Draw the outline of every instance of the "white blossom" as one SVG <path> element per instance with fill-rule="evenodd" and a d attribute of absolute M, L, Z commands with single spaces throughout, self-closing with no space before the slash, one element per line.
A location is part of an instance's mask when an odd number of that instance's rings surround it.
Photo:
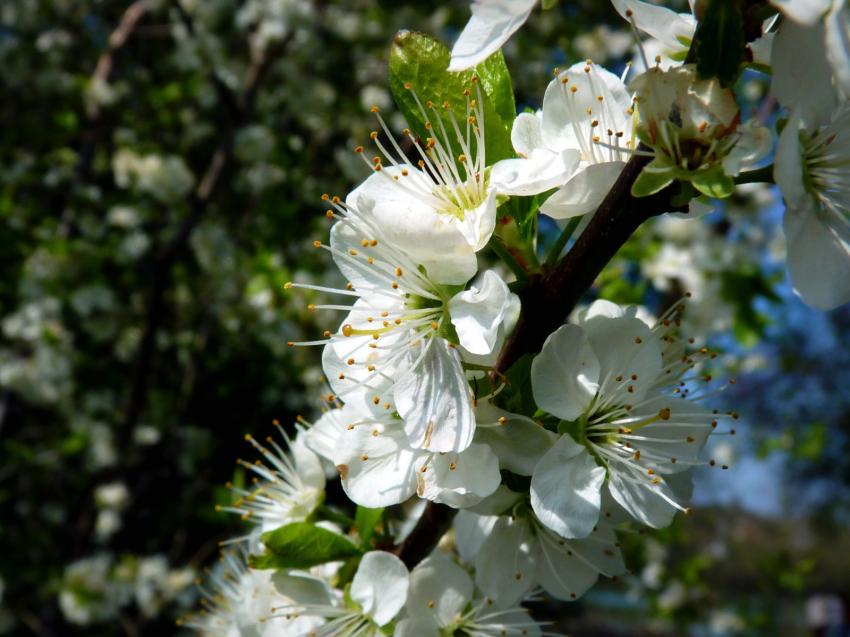
<path fill-rule="evenodd" d="M 419 142 L 408 128 L 403 135 L 411 141 L 416 150 L 413 159 L 407 155 L 393 135 L 376 106 L 372 108 L 387 140 L 383 142 L 379 131 L 373 131 L 370 136 L 382 156 L 366 157 L 364 146 L 354 149 L 375 172 L 345 198 L 351 208 L 369 209 L 384 238 L 424 268 L 434 281 L 444 284 L 463 284 L 475 275 L 477 268 L 476 252 L 484 248 L 495 228 L 496 212 L 496 190 L 491 187 L 486 165 L 483 98 L 479 84 L 475 79 L 475 99 L 470 89 L 466 89 L 464 114 L 460 116 L 449 102 L 438 105 L 428 101 L 423 104 L 411 84 L 404 85 L 418 108 L 430 136 Z M 459 148 L 461 154 L 455 155 L 454 148 Z"/>
<path fill-rule="evenodd" d="M 289 522 L 305 520 L 324 499 L 325 475 L 319 459 L 305 444 L 300 434 L 293 441 L 280 429 L 287 448 L 281 448 L 270 436 L 266 441 L 267 446 L 262 445 L 249 435 L 245 437 L 263 456 L 264 462 L 238 461 L 249 472 L 258 478 L 249 490 L 231 485 L 230 490 L 239 497 L 230 505 L 216 508 L 237 514 L 250 521 L 262 532 L 272 531 Z"/>
<path fill-rule="evenodd" d="M 192 628 L 206 637 L 300 637 L 324 623 L 322 617 L 312 613 L 300 612 L 303 607 L 331 605 L 336 599 L 334 592 L 320 579 L 299 572 L 280 572 L 273 576 L 271 571 L 252 570 L 246 566 L 244 551 L 225 552 L 216 566 L 209 572 L 206 584 L 199 588 L 203 599 L 202 610 L 189 614 L 178 620 L 178 624 Z M 280 608 L 290 609 L 289 615 L 278 612 Z"/>
<path fill-rule="evenodd" d="M 359 505 L 375 508 L 401 503 L 414 495 L 455 507 L 470 506 L 495 491 L 500 482 L 499 461 L 486 444 L 473 443 L 461 452 L 433 452 L 412 448 L 398 419 L 389 414 L 377 415 L 359 413 L 350 406 L 326 412 L 307 433 L 307 442 L 338 468 L 346 494 Z"/>
<path fill-rule="evenodd" d="M 304 284 L 287 284 L 291 287 L 311 288 L 356 297 L 353 305 L 317 305 L 313 307 L 349 311 L 337 334 L 326 333 L 327 340 L 305 344 L 324 344 L 323 366 L 335 395 L 347 403 L 354 403 L 377 414 L 399 412 L 411 446 L 436 452 L 461 451 L 471 443 L 475 426 L 472 394 L 463 368 L 460 348 L 475 354 L 486 354 L 498 343 L 503 321 L 515 319 L 517 300 L 495 271 L 484 273 L 475 289 L 458 292 L 434 281 L 425 267 L 387 237 L 375 206 L 359 197 L 361 209 L 332 200 L 339 221 L 332 227 L 329 251 L 350 283 L 347 289 L 337 290 Z M 435 255 L 442 243 L 431 243 Z"/>
<path fill-rule="evenodd" d="M 407 617 L 398 624 L 394 633 L 394 637 L 439 637 L 443 635 L 465 634 L 474 637 L 539 637 L 542 633 L 540 624 L 532 619 L 526 610 L 520 607 L 504 609 L 495 607 L 491 599 L 475 597 L 473 580 L 467 572 L 447 557 L 435 552 L 414 568 L 410 577 L 410 587 L 406 607 Z"/>
<path fill-rule="evenodd" d="M 592 533 L 598 522 L 604 491 L 637 521 L 656 528 L 668 525 L 677 510 L 686 510 L 680 503 L 680 475 L 699 462 L 697 457 L 719 416 L 699 403 L 702 396 L 691 396 L 685 376 L 696 364 L 697 359 L 688 355 L 674 333 L 678 307 L 652 329 L 631 312 L 606 301 L 597 301 L 581 314 L 577 325 L 565 325 L 549 336 L 532 365 L 532 388 L 537 405 L 566 424 L 562 438 L 546 453 L 534 469 L 531 485 L 531 504 L 540 521 L 563 537 L 584 537 Z"/>
<path fill-rule="evenodd" d="M 459 549 L 464 559 L 475 565 L 475 578 L 478 588 L 500 608 L 507 608 L 515 605 L 538 586 L 557 599 L 572 601 L 582 596 L 597 580 L 600 574 L 610 577 L 622 574 L 625 570 L 616 536 L 608 525 L 601 523 L 586 539 L 568 540 L 556 534 L 538 520 L 531 510 L 527 498 L 502 488 L 498 495 L 490 498 L 488 503 L 498 503 L 497 507 L 481 505 L 484 516 L 471 511 L 460 511 L 455 523 Z M 494 515 L 501 507 L 502 511 L 507 503 L 506 515 Z"/>
<path fill-rule="evenodd" d="M 324 618 L 322 624 L 302 633 L 286 632 L 285 636 L 309 634 L 313 637 L 375 637 L 385 634 L 381 629 L 395 619 L 404 606 L 407 599 L 410 580 L 410 574 L 402 561 L 393 554 L 382 551 L 370 551 L 363 556 L 352 581 L 349 593 L 351 604 L 333 597 L 326 602 L 304 603 L 297 599 L 295 604 L 276 608 L 276 617 L 282 617 L 284 621 L 292 621 L 303 615 Z"/>
<path fill-rule="evenodd" d="M 774 174 L 786 203 L 784 227 L 786 237 L 788 266 L 795 291 L 809 304 L 818 309 L 829 310 L 850 301 L 850 182 L 846 167 L 850 161 L 850 104 L 845 102 L 823 119 L 807 118 L 811 124 L 804 127 L 800 112 L 795 110 L 781 134 L 776 155 Z"/>

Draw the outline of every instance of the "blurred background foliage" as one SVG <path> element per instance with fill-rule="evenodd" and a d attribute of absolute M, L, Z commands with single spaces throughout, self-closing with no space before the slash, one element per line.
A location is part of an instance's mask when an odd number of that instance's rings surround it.
<path fill-rule="evenodd" d="M 291 279 L 320 282 L 335 276 L 311 245 L 328 228 L 319 197 L 323 192 L 345 194 L 364 174 L 351 150 L 373 127 L 369 106 L 393 113 L 386 77 L 387 46 L 398 29 L 411 28 L 452 40 L 468 17 L 468 3 L 398 2 L 387 0 L 2 0 L 0 13 L 0 547 L 0 633 L 27 635 L 165 635 L 175 633 L 174 619 L 195 601 L 193 581 L 239 522 L 213 508 L 230 498 L 223 484 L 241 478 L 233 469 L 245 432 L 266 436 L 273 418 L 289 424 L 296 414 L 315 415 L 322 382 L 317 350 L 287 348 L 286 341 L 313 338 L 336 319 L 307 311 L 308 295 L 285 295 L 282 284 Z M 688 328 L 724 352 L 721 366 L 739 379 L 721 398 L 744 415 L 736 438 L 721 438 L 711 453 L 733 469 L 697 476 L 697 512 L 664 531 L 625 537 L 634 574 L 569 605 L 537 604 L 559 629 L 579 635 L 819 635 L 816 615 L 850 592 L 850 439 L 850 311 L 816 314 L 797 301 L 786 282 L 778 196 L 768 187 L 751 186 L 701 222 L 663 218 L 640 230 L 600 278 L 594 294 L 659 310 L 691 291 Z M 580 0 L 537 12 L 505 50 L 520 109 L 538 107 L 552 70 L 588 57 L 621 69 L 634 41 L 605 1 Z M 738 88 L 743 102 L 758 107 L 770 84 L 766 77 L 748 74 Z M 552 241 L 556 226 L 541 219 L 541 246 Z M 774 117 L 769 99 L 760 115 Z"/>

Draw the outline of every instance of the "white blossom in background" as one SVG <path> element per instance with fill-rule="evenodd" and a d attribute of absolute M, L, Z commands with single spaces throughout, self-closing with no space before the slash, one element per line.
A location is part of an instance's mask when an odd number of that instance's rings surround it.
<path fill-rule="evenodd" d="M 504 44 L 527 20 L 537 0 L 473 0 L 471 7 L 472 16 L 458 38 L 451 52 L 450 71 L 462 71 L 470 68 L 481 62 L 501 48 Z"/>
<path fill-rule="evenodd" d="M 99 553 L 73 562 L 66 567 L 58 599 L 60 610 L 67 621 L 73 624 L 84 626 L 114 618 L 120 608 L 128 599 L 130 592 L 128 588 L 113 581 L 113 557 L 106 553 Z"/>
<path fill-rule="evenodd" d="M 116 184 L 122 188 L 134 188 L 153 197 L 164 204 L 172 203 L 186 196 L 194 185 L 195 178 L 180 156 L 162 156 L 154 154 L 140 155 L 128 148 L 121 148 L 112 156 L 112 168 Z"/>
<path fill-rule="evenodd" d="M 774 174 L 786 204 L 784 227 L 786 238 L 788 267 L 794 289 L 806 303 L 820 310 L 830 310 L 850 301 L 850 192 L 850 179 L 847 168 L 850 158 L 850 103 L 844 102 L 825 117 L 810 115 L 804 118 L 810 123 L 804 127 L 801 112 L 795 109 L 781 134 L 776 155 Z"/>
<path fill-rule="evenodd" d="M 406 607 L 406 618 L 399 622 L 394 633 L 394 637 L 438 637 L 445 635 L 465 634 L 480 637 L 538 637 L 543 634 L 540 624 L 531 618 L 526 609 L 519 607 L 505 609 L 494 606 L 492 600 L 475 595 L 475 586 L 469 574 L 445 555 L 435 552 L 414 568 L 410 575 L 410 585 Z"/>
<path fill-rule="evenodd" d="M 598 522 L 605 492 L 638 522 L 657 528 L 668 525 L 678 509 L 683 511 L 681 475 L 700 462 L 697 458 L 719 416 L 699 403 L 700 396 L 690 396 L 686 376 L 699 359 L 688 355 L 674 333 L 677 309 L 652 328 L 635 316 L 634 309 L 626 310 L 606 301 L 597 301 L 579 315 L 578 324 L 562 326 L 549 337 L 532 365 L 532 386 L 536 404 L 548 413 L 572 425 L 575 438 L 566 432 L 536 465 L 531 483 L 531 505 L 541 522 L 564 538 L 583 538 L 592 533 Z"/>

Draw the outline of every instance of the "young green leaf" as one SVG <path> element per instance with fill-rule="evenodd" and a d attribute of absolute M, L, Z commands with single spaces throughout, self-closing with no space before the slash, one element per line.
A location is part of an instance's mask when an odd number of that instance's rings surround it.
<path fill-rule="evenodd" d="M 294 522 L 263 534 L 261 538 L 266 547 L 266 552 L 261 555 L 250 555 L 249 560 L 250 567 L 257 569 L 307 568 L 333 561 L 343 560 L 362 555 L 363 550 L 346 537 L 318 526 L 305 522 Z"/>
<path fill-rule="evenodd" d="M 633 184 L 631 190 L 632 195 L 636 197 L 643 197 L 648 196 L 660 191 L 672 182 L 675 177 L 675 169 L 667 163 L 656 159 L 645 166 Z"/>
<path fill-rule="evenodd" d="M 447 71 L 451 54 L 444 44 L 425 34 L 403 31 L 396 36 L 392 44 L 389 61 L 389 75 L 390 87 L 395 100 L 413 132 L 423 140 L 432 135 L 426 122 L 439 117 L 448 132 L 453 129 L 451 119 L 445 114 L 443 105 L 448 103 L 457 122 L 465 128 L 467 116 L 465 91 L 471 91 L 470 99 L 477 99 L 477 93 L 471 80 L 477 76 L 481 91 L 487 164 L 514 155 L 510 137 L 511 126 L 516 114 L 511 79 L 501 53 L 495 54 L 471 70 L 457 73 Z M 430 100 L 435 109 L 428 109 L 426 105 Z M 425 113 L 417 102 L 417 97 L 425 108 Z M 462 151 L 458 146 L 452 149 L 458 154 Z M 450 134 L 451 143 L 455 143 L 455 136 Z M 431 122 L 438 128 L 439 122 Z"/>
<path fill-rule="evenodd" d="M 730 196 L 734 191 L 735 187 L 735 183 L 733 179 L 725 174 L 721 165 L 717 164 L 708 170 L 699 172 L 695 174 L 691 177 L 691 182 L 694 188 L 707 196 L 717 198 L 724 198 Z"/>

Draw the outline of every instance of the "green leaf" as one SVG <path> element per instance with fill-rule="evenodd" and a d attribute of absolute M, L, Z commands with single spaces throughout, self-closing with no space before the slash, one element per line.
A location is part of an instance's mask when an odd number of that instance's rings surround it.
<path fill-rule="evenodd" d="M 363 550 L 346 537 L 306 522 L 295 522 L 263 534 L 260 538 L 267 548 L 263 555 L 250 555 L 249 560 L 250 567 L 257 569 L 307 568 L 333 561 L 344 560 L 362 555 Z"/>
<path fill-rule="evenodd" d="M 392 45 L 389 60 L 389 83 L 395 100 L 413 132 L 422 139 L 433 136 L 433 130 L 440 132 L 439 123 L 435 121 L 431 132 L 426 126 L 426 120 L 434 120 L 438 115 L 446 127 L 455 155 L 460 154 L 461 150 L 452 131 L 451 119 L 441 106 L 447 101 L 450 105 L 452 114 L 463 131 L 467 117 L 465 90 L 472 90 L 472 98 L 476 100 L 476 91 L 471 79 L 477 75 L 481 90 L 487 165 L 515 155 L 510 139 L 510 130 L 516 114 L 511 79 L 502 55 L 498 52 L 471 70 L 457 73 L 447 71 L 450 59 L 449 49 L 441 42 L 425 34 L 403 31 L 396 36 Z M 426 110 L 424 114 L 415 100 L 417 96 Z M 426 107 L 429 100 L 435 105 L 434 111 Z"/>
<path fill-rule="evenodd" d="M 744 25 L 741 12 L 734 0 L 710 0 L 697 30 L 697 70 L 700 77 L 704 79 L 715 77 L 719 79 L 722 86 L 727 87 L 733 84 L 739 73 L 740 63 L 744 60 L 745 48 Z"/>
<path fill-rule="evenodd" d="M 710 197 L 722 199 L 730 196 L 734 192 L 735 186 L 734 179 L 725 174 L 721 165 L 717 164 L 707 170 L 698 172 L 690 176 L 691 185 L 702 193 Z"/>
<path fill-rule="evenodd" d="M 384 512 L 384 508 L 369 508 L 358 506 L 355 515 L 355 526 L 361 539 L 361 542 L 364 547 L 370 547 L 370 543 L 375 533 L 376 527 L 380 522 Z"/>
<path fill-rule="evenodd" d="M 675 171 L 669 164 L 656 159 L 645 166 L 633 184 L 631 190 L 631 194 L 636 197 L 643 197 L 648 196 L 660 191 L 671 183 L 675 177 Z"/>
<path fill-rule="evenodd" d="M 549 10 L 553 8 L 558 5 L 558 0 L 542 0 L 541 5 L 542 10 L 545 10 L 543 11 Z"/>

